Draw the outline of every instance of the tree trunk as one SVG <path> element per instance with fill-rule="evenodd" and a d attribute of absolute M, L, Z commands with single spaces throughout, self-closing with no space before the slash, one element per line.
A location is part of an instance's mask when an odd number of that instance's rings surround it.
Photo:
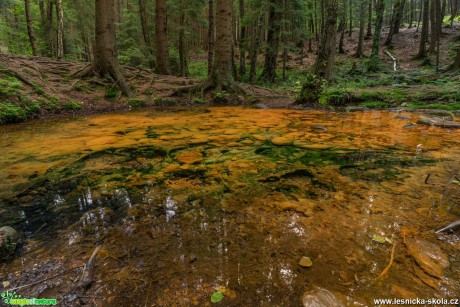
<path fill-rule="evenodd" d="M 414 1 L 416 0 L 409 0 L 409 23 L 408 27 L 410 30 L 413 26 L 414 16 Z"/>
<path fill-rule="evenodd" d="M 30 0 L 26 0 L 24 1 L 25 5 L 25 11 L 27 27 L 27 30 L 31 46 L 33 56 L 37 56 L 37 50 L 35 34 L 34 32 L 32 20 L 30 10 Z"/>
<path fill-rule="evenodd" d="M 378 70 L 380 44 L 381 32 L 383 22 L 383 18 L 385 6 L 384 0 L 377 0 L 375 8 L 376 8 L 376 20 L 371 54 L 367 69 L 370 71 L 374 71 Z"/>
<path fill-rule="evenodd" d="M 280 23 L 281 15 L 277 6 L 277 0 L 271 0 L 269 12 L 268 29 L 267 38 L 267 42 L 265 57 L 264 68 L 260 78 L 268 82 L 273 83 L 275 82 L 276 76 L 277 63 L 278 47 L 279 49 Z"/>
<path fill-rule="evenodd" d="M 156 6 L 155 10 L 156 16 L 156 65 L 156 72 L 160 74 L 166 75 L 170 75 L 171 73 L 169 62 L 168 40 L 167 33 L 167 21 L 166 4 L 166 0 L 156 0 Z"/>
<path fill-rule="evenodd" d="M 430 41 L 430 45 L 428 51 L 430 53 L 434 53 L 436 49 L 436 46 L 438 38 L 438 32 L 437 28 L 438 18 L 437 14 L 439 2 L 438 0 L 432 0 L 431 3 L 432 4 L 430 8 L 430 28 L 431 32 Z"/>
<path fill-rule="evenodd" d="M 215 26 L 214 22 L 215 18 L 214 17 L 215 11 L 214 4 L 214 0 L 209 0 L 208 3 L 208 76 L 211 74 L 214 60 L 214 55 L 215 33 Z"/>
<path fill-rule="evenodd" d="M 95 42 L 94 60 L 91 66 L 73 75 L 79 77 L 83 77 L 87 75 L 96 74 L 102 78 L 110 77 L 114 79 L 119 86 L 123 93 L 129 97 L 132 95 L 131 90 L 122 73 L 122 71 L 118 61 L 118 55 L 116 47 L 115 20 L 115 4 L 113 0 L 95 0 Z"/>
<path fill-rule="evenodd" d="M 450 18 L 451 26 L 453 26 L 453 22 L 457 15 L 458 11 L 458 0 L 451 0 L 451 16 Z"/>
<path fill-rule="evenodd" d="M 358 58 L 363 56 L 363 47 L 364 37 L 365 17 L 365 1 L 363 0 L 361 0 L 360 7 L 360 19 L 359 30 L 358 43 L 357 50 L 354 56 Z"/>
<path fill-rule="evenodd" d="M 393 15 L 391 21 L 390 29 L 386 40 L 384 44 L 387 46 L 390 46 L 392 42 L 393 34 L 395 34 L 399 32 L 400 23 L 402 18 L 405 2 L 405 0 L 399 0 L 394 4 Z"/>
<path fill-rule="evenodd" d="M 148 20 L 146 7 L 145 0 L 139 0 L 139 13 L 140 17 L 143 36 L 144 42 L 148 51 L 148 60 L 149 66 L 152 70 L 155 67 L 154 54 L 153 46 L 150 33 L 149 30 L 149 24 Z"/>
<path fill-rule="evenodd" d="M 349 37 L 353 36 L 352 35 L 353 18 L 351 17 L 353 17 L 352 10 L 352 0 L 349 0 Z M 323 1 L 325 0 L 321 0 Z"/>
<path fill-rule="evenodd" d="M 368 3 L 368 19 L 367 28 L 367 32 L 365 36 L 366 39 L 370 39 L 368 38 L 372 37 L 372 1 L 374 0 L 369 0 Z"/>
<path fill-rule="evenodd" d="M 56 6 L 57 26 L 57 57 L 58 59 L 62 59 L 64 55 L 63 30 L 64 32 L 63 25 L 63 13 L 62 0 L 56 0 Z"/>
<path fill-rule="evenodd" d="M 346 53 L 343 47 L 344 43 L 344 39 L 346 27 L 346 23 L 347 7 L 347 0 L 343 0 L 342 11 L 339 28 L 340 30 L 340 34 L 339 45 L 338 49 L 340 54 Z"/>
<path fill-rule="evenodd" d="M 54 2 L 50 1 L 48 3 L 48 13 L 47 11 L 48 19 L 48 29 L 49 37 L 48 35 L 49 52 L 49 56 L 52 57 L 55 55 L 54 40 L 53 21 L 53 3 Z"/>
<path fill-rule="evenodd" d="M 403 21 L 403 16 L 406 0 L 399 0 L 397 3 L 397 8 L 395 8 L 395 13 L 394 26 L 393 33 L 395 34 L 399 33 L 399 31 L 401 24 L 402 19 Z"/>
<path fill-rule="evenodd" d="M 179 51 L 180 71 L 180 76 L 185 77 L 187 74 L 188 69 L 187 64 L 187 53 L 185 45 L 185 14 L 181 14 L 180 19 L 179 40 Z"/>
<path fill-rule="evenodd" d="M 457 47 L 457 52 L 456 57 L 453 63 L 450 65 L 449 70 L 457 71 L 460 70 L 460 46 Z"/>
<path fill-rule="evenodd" d="M 240 23 L 240 37 L 239 42 L 240 56 L 239 75 L 241 80 L 245 74 L 246 70 L 246 59 L 245 61 L 246 53 L 246 28 L 244 19 L 245 13 L 245 7 L 244 0 L 239 0 Z"/>
<path fill-rule="evenodd" d="M 430 0 L 424 0 L 423 3 L 423 8 L 422 17 L 423 19 L 422 28 L 419 46 L 419 50 L 417 55 L 414 57 L 417 59 L 424 59 L 426 56 L 426 44 L 428 36 L 429 18 L 429 4 Z"/>
<path fill-rule="evenodd" d="M 264 15 L 261 13 L 259 13 L 259 19 L 257 23 L 255 28 L 254 41 L 253 51 L 251 55 L 251 61 L 249 79 L 249 83 L 253 84 L 255 80 L 257 62 L 257 58 L 259 51 L 261 34 Z"/>
<path fill-rule="evenodd" d="M 318 56 L 316 61 L 314 65 L 314 74 L 320 78 L 324 79 L 328 81 L 332 81 L 333 77 L 333 70 L 335 58 L 336 36 L 337 28 L 338 6 L 338 0 L 326 0 L 326 9 L 327 13 L 324 28 L 323 34 L 320 42 Z"/>

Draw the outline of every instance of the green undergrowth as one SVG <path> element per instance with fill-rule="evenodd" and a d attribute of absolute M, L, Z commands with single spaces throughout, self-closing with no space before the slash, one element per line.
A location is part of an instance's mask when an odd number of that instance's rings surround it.
<path fill-rule="evenodd" d="M 0 76 L 0 124 L 7 124 L 21 122 L 31 118 L 33 118 L 45 113 L 57 113 L 69 111 L 75 111 L 81 109 L 82 103 L 72 100 L 61 101 L 55 97 L 46 93 L 39 87 L 30 88 L 22 84 L 22 82 L 13 77 L 7 76 Z"/>

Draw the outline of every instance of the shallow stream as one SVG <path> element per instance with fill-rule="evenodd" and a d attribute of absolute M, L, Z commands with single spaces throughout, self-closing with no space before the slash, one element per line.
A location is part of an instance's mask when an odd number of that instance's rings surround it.
<path fill-rule="evenodd" d="M 331 291 L 346 304 L 352 306 L 374 305 L 375 298 L 460 298 L 460 237 L 458 233 L 435 234 L 434 230 L 460 218 L 460 131 L 413 124 L 421 115 L 383 111 L 347 113 L 287 110 L 261 110 L 237 107 L 139 111 L 43 121 L 0 127 L 0 226 L 10 225 L 20 231 L 24 240 L 14 258 L 0 265 L 0 292 L 26 285 L 16 291 L 24 297 L 56 298 L 64 306 L 88 304 L 106 306 L 205 306 L 211 304 L 210 297 L 216 289 L 224 293 L 223 306 L 301 306 L 302 293 L 318 286 Z M 450 261 L 440 277 L 428 274 L 408 251 L 406 240 L 423 240 L 438 246 Z M 92 281 L 86 288 L 77 287 L 82 275 L 81 269 L 97 246 L 102 246 L 96 258 Z M 305 256 L 311 258 L 312 267 L 301 267 L 298 261 Z M 389 263 L 394 246 L 394 260 L 386 273 L 379 277 Z"/>

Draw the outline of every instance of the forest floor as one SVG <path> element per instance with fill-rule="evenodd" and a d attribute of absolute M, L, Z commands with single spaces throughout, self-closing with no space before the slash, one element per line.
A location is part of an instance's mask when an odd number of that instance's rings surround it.
<path fill-rule="evenodd" d="M 123 97 L 114 82 L 95 78 L 80 80 L 70 76 L 88 63 L 52 60 L 48 58 L 6 55 L 0 55 L 0 123 L 11 123 L 58 114 L 89 114 L 143 107 L 185 106 L 206 105 L 212 101 L 218 104 L 255 104 L 259 107 L 289 107 L 294 101 L 308 70 L 315 61 L 313 52 L 302 57 L 297 53 L 289 53 L 286 65 L 286 77 L 281 78 L 281 68 L 278 73 L 280 81 L 275 84 L 241 84 L 248 94 L 244 97 L 231 98 L 225 94 L 211 96 L 198 93 L 178 98 L 172 94 L 178 89 L 196 84 L 200 81 L 198 73 L 193 77 L 182 77 L 158 75 L 146 69 L 123 66 L 125 75 L 135 94 L 133 98 Z M 353 56 L 357 43 L 357 31 L 345 35 L 345 53 L 336 55 L 336 81 L 324 91 L 321 101 L 325 106 L 340 107 L 355 105 L 368 108 L 378 108 L 401 107 L 410 109 L 425 108 L 460 111 L 460 73 L 448 73 L 444 70 L 453 60 L 455 43 L 459 41 L 460 25 L 443 29 L 439 59 L 439 72 L 435 68 L 436 55 L 432 54 L 424 61 L 413 59 L 418 47 L 419 32 L 415 28 L 403 28 L 394 37 L 392 47 L 381 46 L 381 70 L 376 73 L 368 73 L 365 69 L 366 57 L 359 59 Z M 385 53 L 388 50 L 397 60 L 397 70 L 393 72 L 393 62 Z M 368 38 L 365 42 L 365 55 L 369 54 L 371 48 L 372 40 Z M 386 37 L 387 29 L 383 29 L 382 40 Z M 260 55 L 259 63 L 263 63 L 263 55 Z M 283 57 L 279 56 L 279 68 Z M 195 61 L 201 61 L 197 55 Z M 313 51 L 317 47 L 313 43 Z"/>

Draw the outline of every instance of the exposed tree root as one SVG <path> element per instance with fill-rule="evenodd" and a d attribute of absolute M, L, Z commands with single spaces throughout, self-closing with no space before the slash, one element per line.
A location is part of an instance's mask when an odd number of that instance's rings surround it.
<path fill-rule="evenodd" d="M 24 83 L 34 88 L 36 87 L 34 84 L 25 77 L 18 72 L 8 68 L 0 67 L 1 72 L 5 73 L 18 79 Z"/>
<path fill-rule="evenodd" d="M 212 78 L 209 78 L 195 85 L 188 87 L 184 87 L 177 90 L 173 93 L 173 96 L 179 96 L 186 93 L 203 93 L 212 90 L 219 92 L 226 91 L 230 93 L 245 95 L 246 91 L 239 85 L 235 82 L 227 82 L 216 80 Z"/>
<path fill-rule="evenodd" d="M 111 78 L 115 80 L 115 84 L 118 84 L 121 90 L 126 96 L 131 97 L 132 93 L 130 88 L 120 69 L 116 69 L 115 67 L 110 67 L 108 74 Z M 88 64 L 88 65 L 77 71 L 71 74 L 71 77 L 83 79 L 84 78 L 93 76 L 106 77 L 106 74 L 102 73 L 98 73 L 98 71 L 93 64 Z"/>
<path fill-rule="evenodd" d="M 439 233 L 452 229 L 456 228 L 460 226 L 460 220 L 456 220 L 458 221 L 455 221 L 437 230 L 435 233 Z"/>
<path fill-rule="evenodd" d="M 387 274 L 389 270 L 393 263 L 394 259 L 394 254 L 395 250 L 396 242 L 394 242 L 391 253 L 390 260 L 389 264 L 385 267 L 385 268 L 380 274 L 377 278 L 377 280 L 380 279 Z"/>
<path fill-rule="evenodd" d="M 77 286 L 77 288 L 85 288 L 89 286 L 92 282 L 92 277 L 94 270 L 95 263 L 97 254 L 98 254 L 102 246 L 100 245 L 95 248 L 95 249 L 86 264 L 83 271 L 82 276 Z"/>

